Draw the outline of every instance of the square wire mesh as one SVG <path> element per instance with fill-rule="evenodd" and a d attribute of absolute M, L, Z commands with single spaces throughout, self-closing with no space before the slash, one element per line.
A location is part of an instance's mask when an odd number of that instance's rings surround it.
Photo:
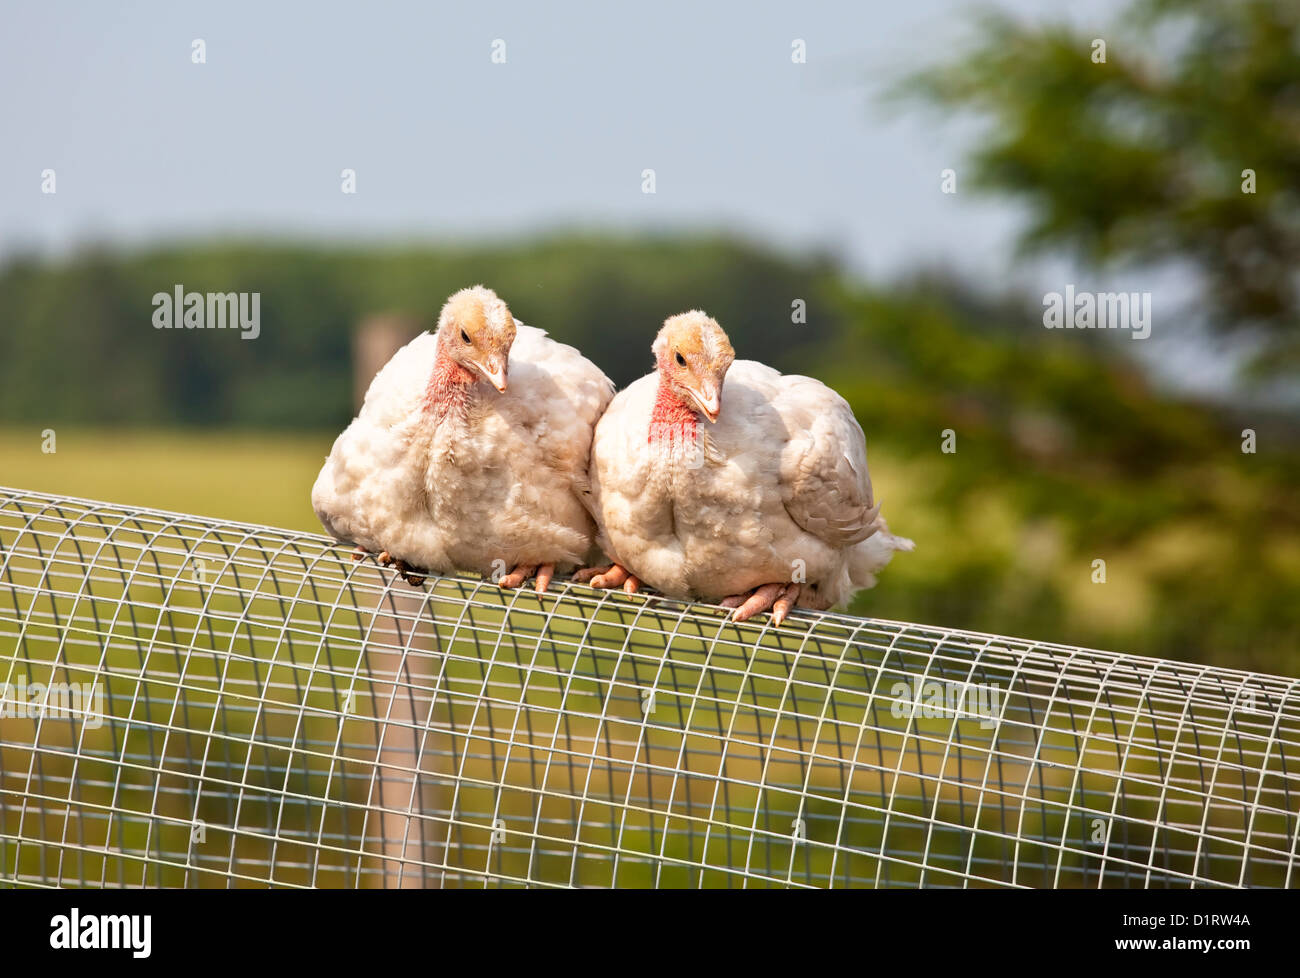
<path fill-rule="evenodd" d="M 797 613 L 778 631 L 764 619 L 735 626 L 716 608 L 562 584 L 544 597 L 461 577 L 437 578 L 415 590 L 319 536 L 0 488 L 0 883 L 27 886 L 230 886 L 1087 887 L 1290 886 L 1296 881 L 1300 732 L 1295 680 L 939 628 L 818 613 Z"/>

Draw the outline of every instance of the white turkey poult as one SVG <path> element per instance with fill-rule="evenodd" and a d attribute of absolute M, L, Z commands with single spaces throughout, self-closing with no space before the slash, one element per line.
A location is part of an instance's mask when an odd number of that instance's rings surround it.
<path fill-rule="evenodd" d="M 494 576 L 503 587 L 518 587 L 535 574 L 537 591 L 545 591 L 558 566 L 579 566 L 591 559 L 595 526 L 581 498 L 593 429 L 612 396 L 613 382 L 577 351 L 514 319 L 505 303 L 492 290 L 476 285 L 453 294 L 440 312 L 436 333 L 425 332 L 398 351 L 372 381 L 358 416 L 338 438 L 312 490 L 312 505 L 325 528 L 336 538 L 378 555 L 381 564 L 392 564 L 409 584 L 423 584 L 423 572 L 469 571 Z"/>
<path fill-rule="evenodd" d="M 740 622 L 769 608 L 778 626 L 796 605 L 821 610 L 847 601 L 858 589 L 871 587 L 895 551 L 913 550 L 913 542 L 891 534 L 874 501 L 867 465 L 864 435 L 845 399 L 815 379 L 781 373 L 756 361 L 737 360 L 723 328 L 701 311 L 692 311 L 668 318 L 653 345 L 657 370 L 616 395 L 597 426 L 591 453 L 589 503 L 600 527 L 599 542 L 614 565 L 582 570 L 574 577 L 598 587 L 619 587 L 635 592 L 643 582 L 668 596 L 721 601 Z"/>

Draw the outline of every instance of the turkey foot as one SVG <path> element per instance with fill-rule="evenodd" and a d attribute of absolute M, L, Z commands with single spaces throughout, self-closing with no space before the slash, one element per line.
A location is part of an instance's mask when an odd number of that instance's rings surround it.
<path fill-rule="evenodd" d="M 607 566 L 580 569 L 573 574 L 573 581 L 580 583 L 587 583 L 594 588 L 616 588 L 621 586 L 626 593 L 633 594 L 638 592 L 641 584 L 640 580 L 619 564 L 615 563 Z"/>
<path fill-rule="evenodd" d="M 555 569 L 555 563 L 548 563 L 539 565 L 518 565 L 508 574 L 504 576 L 497 582 L 500 587 L 510 589 L 518 588 L 526 581 L 535 574 L 535 589 L 537 593 L 545 593 L 552 579 Z"/>
<path fill-rule="evenodd" d="M 392 566 L 398 574 L 412 587 L 418 587 L 425 583 L 426 577 L 402 560 L 394 557 L 386 550 L 378 554 L 376 559 L 379 564 L 386 567 Z"/>
<path fill-rule="evenodd" d="M 779 627 L 789 614 L 798 598 L 801 589 L 799 584 L 772 583 L 763 585 L 747 593 L 730 596 L 719 602 L 722 607 L 732 609 L 731 620 L 741 622 L 763 611 L 770 609 L 774 625 Z"/>

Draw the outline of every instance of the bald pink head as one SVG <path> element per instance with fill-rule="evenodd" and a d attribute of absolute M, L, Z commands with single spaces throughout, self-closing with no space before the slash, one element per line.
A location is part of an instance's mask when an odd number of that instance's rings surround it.
<path fill-rule="evenodd" d="M 514 320 L 506 304 L 493 291 L 481 285 L 459 290 L 448 299 L 439 316 L 437 332 L 440 359 L 446 359 L 503 392 L 507 389 L 507 369 L 509 353 L 517 332 Z"/>
<path fill-rule="evenodd" d="M 711 422 L 717 422 L 722 407 L 721 396 L 726 373 L 736 356 L 726 334 L 717 322 L 702 311 L 693 310 L 667 319 L 653 344 L 660 381 L 661 395 L 666 394 L 676 398 L 681 405 L 701 414 Z"/>

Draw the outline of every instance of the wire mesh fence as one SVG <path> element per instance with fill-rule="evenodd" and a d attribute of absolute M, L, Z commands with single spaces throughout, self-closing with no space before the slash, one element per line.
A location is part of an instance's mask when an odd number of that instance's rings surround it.
<path fill-rule="evenodd" d="M 1295 679 L 829 613 L 797 613 L 778 630 L 764 618 L 737 626 L 712 607 L 559 584 L 546 596 L 461 577 L 434 578 L 417 590 L 320 536 L 0 488 L 0 881 L 9 886 L 764 886 L 1109 887 L 1288 886 L 1296 882 L 1300 728 Z"/>

